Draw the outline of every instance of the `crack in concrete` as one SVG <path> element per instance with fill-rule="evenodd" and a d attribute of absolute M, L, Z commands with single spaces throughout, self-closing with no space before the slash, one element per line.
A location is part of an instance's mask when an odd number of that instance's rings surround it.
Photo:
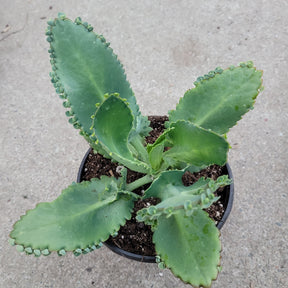
<path fill-rule="evenodd" d="M 29 14 L 26 14 L 26 19 L 24 24 L 22 28 L 21 26 L 21 28 L 6 35 L 0 39 L 0 42 L 6 39 L 12 35 L 22 32 L 25 28 L 27 24 L 29 16 Z"/>

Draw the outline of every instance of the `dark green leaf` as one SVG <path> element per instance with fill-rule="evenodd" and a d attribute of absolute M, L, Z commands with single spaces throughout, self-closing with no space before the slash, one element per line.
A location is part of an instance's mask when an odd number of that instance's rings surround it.
<path fill-rule="evenodd" d="M 207 213 L 198 208 L 190 217 L 186 217 L 183 210 L 178 213 L 168 218 L 161 216 L 158 220 L 158 225 L 153 236 L 153 240 L 157 253 L 168 268 L 178 277 L 196 287 L 210 287 L 212 280 L 216 279 L 218 272 L 218 268 L 220 264 L 220 255 L 221 247 L 219 237 L 219 232 L 214 223 L 209 217 Z"/>

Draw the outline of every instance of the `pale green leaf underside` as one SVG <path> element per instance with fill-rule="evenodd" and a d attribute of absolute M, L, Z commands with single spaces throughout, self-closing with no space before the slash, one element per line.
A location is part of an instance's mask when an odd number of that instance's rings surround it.
<path fill-rule="evenodd" d="M 184 175 L 184 171 L 175 170 L 177 171 L 163 171 L 160 175 L 151 185 L 145 192 L 145 198 L 153 197 L 161 199 L 162 201 L 167 199 L 171 197 L 178 196 L 182 193 L 196 194 L 199 189 L 200 188 L 207 185 L 210 179 L 200 178 L 197 182 L 190 186 L 184 186 L 182 179 L 183 175 Z"/>
<path fill-rule="evenodd" d="M 204 128 L 212 130 L 220 134 L 224 134 L 240 120 L 242 116 L 251 109 L 262 85 L 262 71 L 258 71 L 253 67 L 237 67 L 233 69 L 228 69 L 210 79 L 204 80 L 194 88 L 186 92 L 184 96 L 179 102 L 175 110 L 169 111 L 169 119 L 170 123 L 176 122 L 178 120 L 186 120 L 196 124 Z"/>
<path fill-rule="evenodd" d="M 172 148 L 165 152 L 163 157 L 165 162 L 166 160 L 176 167 L 178 163 L 185 162 L 185 163 L 200 167 L 204 165 L 209 166 L 207 165 L 213 164 L 224 165 L 227 160 L 227 154 L 229 147 L 229 145 L 225 139 L 215 133 L 196 126 L 190 122 L 186 121 L 178 121 L 177 123 L 172 123 L 170 132 L 165 133 L 166 140 L 171 144 L 168 146 Z"/>
<path fill-rule="evenodd" d="M 191 217 L 185 217 L 183 210 L 178 213 L 168 218 L 161 216 L 158 221 L 158 226 L 154 233 L 153 238 L 157 254 L 160 255 L 161 259 L 171 271 L 185 282 L 189 283 L 196 287 L 210 287 L 212 280 L 216 279 L 218 272 L 218 267 L 220 263 L 220 255 L 221 247 L 219 237 L 219 232 L 214 223 L 203 210 L 199 209 L 194 211 Z"/>
<path fill-rule="evenodd" d="M 143 162 L 135 158 L 129 149 L 128 140 L 133 124 L 133 116 L 130 109 L 124 101 L 115 95 L 111 95 L 104 101 L 96 111 L 92 127 L 96 137 L 102 147 L 114 160 L 135 171 L 142 172 L 144 173 L 149 171 L 149 166 Z"/>
<path fill-rule="evenodd" d="M 40 203 L 33 210 L 29 210 L 15 225 L 10 237 L 14 239 L 16 244 L 41 250 L 46 249 L 50 251 L 58 251 L 63 249 L 69 252 L 78 248 L 83 249 L 90 245 L 98 244 L 108 239 L 109 235 L 119 230 L 120 226 L 125 224 L 126 219 L 130 219 L 133 206 L 133 198 L 123 194 L 117 194 L 117 180 L 110 177 L 104 176 L 100 179 L 94 179 L 90 182 L 82 182 L 77 184 L 73 184 L 63 191 L 61 195 L 52 202 Z"/>
<path fill-rule="evenodd" d="M 150 220 L 156 220 L 160 216 L 164 214 L 170 216 L 179 212 L 178 210 L 185 210 L 186 215 L 191 215 L 192 211 L 199 208 L 203 209 L 208 208 L 211 204 L 219 199 L 213 193 L 219 188 L 231 184 L 231 180 L 225 175 L 221 176 L 215 181 L 209 178 L 205 179 L 202 176 L 195 184 L 188 186 L 184 186 L 182 179 L 185 171 L 179 171 L 166 171 L 161 173 L 158 179 L 157 178 L 145 192 L 145 198 L 153 197 L 161 200 L 161 202 L 155 206 L 150 206 L 139 211 L 137 216 L 139 221 L 143 221 L 149 223 Z"/>
<path fill-rule="evenodd" d="M 54 71 L 59 79 L 59 83 L 63 87 L 66 94 L 71 105 L 71 109 L 81 127 L 86 133 L 90 134 L 91 118 L 95 111 L 95 104 L 103 101 L 104 94 L 109 93 L 118 93 L 128 101 L 135 117 L 138 117 L 140 113 L 135 98 L 128 82 L 121 64 L 112 50 L 103 39 L 93 32 L 88 32 L 86 28 L 82 25 L 77 25 L 67 18 L 63 20 L 59 19 L 55 19 L 55 26 L 52 27 L 52 37 L 51 47 L 53 50 L 56 70 Z M 135 126 L 137 125 L 135 119 Z"/>

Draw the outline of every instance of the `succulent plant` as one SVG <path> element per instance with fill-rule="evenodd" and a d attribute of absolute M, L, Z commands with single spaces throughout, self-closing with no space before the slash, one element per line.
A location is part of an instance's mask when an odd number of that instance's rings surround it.
<path fill-rule="evenodd" d="M 225 165 L 229 148 L 225 134 L 252 108 L 258 94 L 262 89 L 262 71 L 256 70 L 251 61 L 225 69 L 218 68 L 198 78 L 193 89 L 187 91 L 174 110 L 169 111 L 169 116 L 164 133 L 152 144 L 145 143 L 145 138 L 150 132 L 148 119 L 140 113 L 134 94 L 126 77 L 123 67 L 102 35 L 94 34 L 92 26 L 78 18 L 73 22 L 60 12 L 57 19 L 48 21 L 47 40 L 50 44 L 51 80 L 64 105 L 69 121 L 88 142 L 94 150 L 124 167 L 119 178 L 103 176 L 99 179 L 70 184 L 55 201 L 38 204 L 35 209 L 30 210 L 15 224 L 10 236 L 10 242 L 21 252 L 38 256 L 42 255 L 46 256 L 55 250 L 60 257 L 71 251 L 77 256 L 100 248 L 103 242 L 116 233 L 131 215 L 135 200 L 141 198 L 154 197 L 160 199 L 158 204 L 138 211 L 137 220 L 151 225 L 159 266 L 170 268 L 174 274 L 195 287 L 210 287 L 213 279 L 216 279 L 219 269 L 221 248 L 218 229 L 204 210 L 219 199 L 213 193 L 219 188 L 232 183 L 226 174 L 215 180 L 202 178 L 190 186 L 183 186 L 182 177 L 186 170 L 196 172 L 212 164 Z M 126 184 L 127 168 L 145 174 L 133 183 Z M 146 184 L 151 184 L 141 197 L 132 191 Z"/>

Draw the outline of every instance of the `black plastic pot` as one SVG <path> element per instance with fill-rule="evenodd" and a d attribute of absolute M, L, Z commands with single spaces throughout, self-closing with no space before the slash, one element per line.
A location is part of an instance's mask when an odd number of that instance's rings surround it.
<path fill-rule="evenodd" d="M 231 211 L 233 203 L 234 193 L 234 184 L 232 181 L 232 184 L 228 186 L 225 187 L 223 192 L 223 203 L 225 211 L 223 216 L 216 226 L 220 230 L 223 226 L 227 219 Z M 154 256 L 145 256 L 129 252 L 122 249 L 118 247 L 111 241 L 107 240 L 108 241 L 102 243 L 114 252 L 120 255 L 130 259 L 142 262 L 156 263 L 156 257 Z M 82 176 L 85 163 L 88 156 L 92 149 L 91 147 L 86 153 L 81 163 L 78 173 L 77 177 L 77 181 L 78 183 L 82 181 Z M 226 171 L 224 169 L 224 174 L 229 175 L 229 178 L 233 180 L 233 177 L 231 169 L 228 163 L 225 165 Z"/>

